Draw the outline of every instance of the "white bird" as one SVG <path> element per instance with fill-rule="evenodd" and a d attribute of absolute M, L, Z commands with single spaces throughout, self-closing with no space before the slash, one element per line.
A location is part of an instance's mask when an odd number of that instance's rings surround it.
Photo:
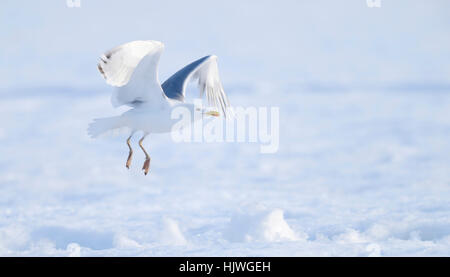
<path fill-rule="evenodd" d="M 158 41 L 133 41 L 114 48 L 101 56 L 98 65 L 98 69 L 108 84 L 116 87 L 111 99 L 114 107 L 125 105 L 133 107 L 119 116 L 96 119 L 89 125 L 88 132 L 92 138 L 116 128 L 128 127 L 132 132 L 126 141 L 129 151 L 126 167 L 130 167 L 133 151 L 129 141 L 135 132 L 140 131 L 145 132 L 138 142 L 146 157 L 143 167 L 144 174 L 147 175 L 150 165 L 150 156 L 141 144 L 149 133 L 161 133 L 170 132 L 174 121 L 171 117 L 171 111 L 176 107 L 182 106 L 188 109 L 193 113 L 195 108 L 194 104 L 184 102 L 186 86 L 188 82 L 197 80 L 201 98 L 205 92 L 209 105 L 213 106 L 222 111 L 225 117 L 229 111 L 230 105 L 219 77 L 217 57 L 213 55 L 203 57 L 189 64 L 174 74 L 161 85 L 158 78 L 158 63 L 165 44 Z M 208 111 L 201 109 L 203 114 L 214 116 L 219 116 L 218 111 Z"/>

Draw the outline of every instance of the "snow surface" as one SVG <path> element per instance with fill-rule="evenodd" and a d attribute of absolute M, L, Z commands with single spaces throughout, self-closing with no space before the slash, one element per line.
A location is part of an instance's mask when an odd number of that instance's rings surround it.
<path fill-rule="evenodd" d="M 144 155 L 136 150 L 131 171 L 124 167 L 128 149 L 123 136 L 91 140 L 86 133 L 86 127 L 92 118 L 102 114 L 117 113 L 109 105 L 107 93 L 89 94 L 70 90 L 48 93 L 24 90 L 4 93 L 0 104 L 2 133 L 0 148 L 0 254 L 4 256 L 26 255 L 87 256 L 119 255 L 156 256 L 204 255 L 225 256 L 243 255 L 260 256 L 270 255 L 307 256 L 450 255 L 450 184 L 450 94 L 446 92 L 347 91 L 338 93 L 298 91 L 278 88 L 277 92 L 261 99 L 280 106 L 280 148 L 277 154 L 260 154 L 256 143 L 173 143 L 168 135 L 155 135 L 145 142 L 152 156 L 151 173 L 145 177 L 140 170 Z M 250 89 L 230 89 L 230 98 L 236 103 L 249 104 L 260 92 L 257 87 Z"/>
<path fill-rule="evenodd" d="M 336 1 L 285 1 L 274 8 L 273 1 L 261 1 L 256 5 L 250 3 L 198 1 L 178 2 L 181 7 L 174 9 L 173 2 L 135 1 L 81 1 L 81 8 L 67 8 L 65 1 L 4 1 L 0 14 L 0 237 L 0 256 L 450 256 L 450 47 L 448 1 L 382 1 L 382 8 L 369 10 L 364 0 Z M 86 127 L 93 118 L 116 115 L 126 109 L 113 109 L 110 104 L 111 87 L 107 86 L 96 69 L 97 56 L 111 47 L 136 39 L 162 40 L 166 46 L 160 65 L 161 81 L 192 60 L 208 54 L 217 54 L 222 81 L 232 104 L 242 106 L 276 106 L 280 108 L 280 148 L 276 154 L 261 154 L 257 143 L 173 143 L 168 135 L 155 135 L 144 141 L 152 158 L 149 176 L 144 176 L 140 169 L 145 157 L 137 147 L 138 136 L 132 140 L 136 150 L 131 170 L 124 168 L 128 152 L 124 135 L 93 140 L 87 136 Z"/>

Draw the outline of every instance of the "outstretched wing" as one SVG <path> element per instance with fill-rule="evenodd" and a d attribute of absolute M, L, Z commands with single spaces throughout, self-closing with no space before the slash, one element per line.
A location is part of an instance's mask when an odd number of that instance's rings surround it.
<path fill-rule="evenodd" d="M 108 84 L 117 87 L 112 96 L 112 102 L 115 107 L 122 105 L 136 106 L 140 103 L 151 101 L 155 97 L 162 98 L 162 95 L 153 95 L 153 92 L 161 91 L 158 76 L 158 64 L 160 56 L 163 51 L 164 47 L 163 43 L 156 41 L 133 41 L 114 48 L 102 55 L 98 64 L 98 68 Z"/>
<path fill-rule="evenodd" d="M 201 98 L 206 91 L 206 97 L 210 106 L 214 106 L 222 111 L 226 118 L 230 105 L 220 80 L 217 62 L 217 56 L 210 55 L 195 61 L 181 69 L 164 82 L 162 85 L 163 90 L 167 97 L 181 101 L 184 101 L 186 85 L 191 80 L 197 80 Z"/>

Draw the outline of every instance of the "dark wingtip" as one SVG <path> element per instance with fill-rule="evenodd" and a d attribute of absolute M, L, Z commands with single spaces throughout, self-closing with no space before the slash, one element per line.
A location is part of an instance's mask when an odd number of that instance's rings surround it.
<path fill-rule="evenodd" d="M 106 78 L 105 74 L 100 64 L 98 64 L 97 67 L 100 72 L 104 78 Z"/>

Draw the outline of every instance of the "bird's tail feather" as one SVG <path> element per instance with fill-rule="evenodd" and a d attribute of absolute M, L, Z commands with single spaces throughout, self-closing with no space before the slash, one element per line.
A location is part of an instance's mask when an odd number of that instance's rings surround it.
<path fill-rule="evenodd" d="M 88 130 L 88 134 L 93 138 L 97 137 L 102 134 L 115 129 L 123 127 L 122 121 L 120 116 L 115 116 L 117 117 L 111 117 L 95 119 L 94 120 L 93 122 L 89 124 Z"/>

